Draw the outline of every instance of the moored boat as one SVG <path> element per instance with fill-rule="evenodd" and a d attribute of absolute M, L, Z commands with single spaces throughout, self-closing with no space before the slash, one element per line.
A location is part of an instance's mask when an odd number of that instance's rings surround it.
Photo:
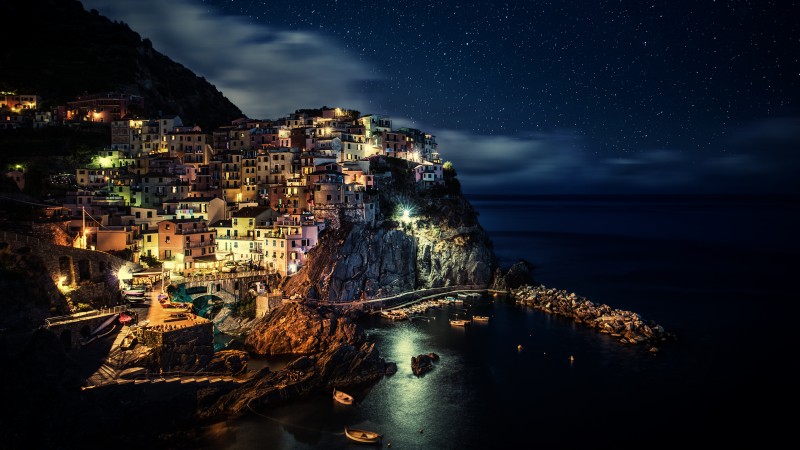
<path fill-rule="evenodd" d="M 469 320 L 461 319 L 450 319 L 450 324 L 454 326 L 459 326 L 463 327 L 469 324 Z"/>
<path fill-rule="evenodd" d="M 472 319 L 475 321 L 480 321 L 485 322 L 489 321 L 489 316 L 474 315 Z"/>
<path fill-rule="evenodd" d="M 333 399 L 340 403 L 347 405 L 351 405 L 355 399 L 353 397 L 346 393 L 338 390 L 334 388 L 333 393 Z"/>
<path fill-rule="evenodd" d="M 382 436 L 378 433 L 370 431 L 345 427 L 344 432 L 347 438 L 353 441 L 361 443 L 376 444 L 381 442 Z"/>

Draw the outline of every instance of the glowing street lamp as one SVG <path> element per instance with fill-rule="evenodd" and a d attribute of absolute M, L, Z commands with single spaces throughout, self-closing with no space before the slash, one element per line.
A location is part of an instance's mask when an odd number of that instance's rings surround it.
<path fill-rule="evenodd" d="M 404 208 L 402 211 L 402 221 L 407 224 L 410 223 L 411 219 L 410 215 L 411 213 L 409 209 L 408 208 Z"/>

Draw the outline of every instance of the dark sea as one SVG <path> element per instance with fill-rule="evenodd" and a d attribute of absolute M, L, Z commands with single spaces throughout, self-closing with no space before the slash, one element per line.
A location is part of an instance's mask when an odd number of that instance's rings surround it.
<path fill-rule="evenodd" d="M 465 312 L 450 306 L 429 314 L 433 320 L 397 323 L 375 318 L 364 324 L 387 360 L 398 362 L 399 372 L 367 388 L 352 391 L 359 404 L 345 408 L 323 395 L 238 420 L 211 447 L 232 449 L 293 448 L 359 448 L 341 434 L 345 425 L 384 433 L 383 446 L 395 449 L 594 448 L 678 448 L 698 446 L 748 448 L 772 448 L 793 429 L 793 420 L 776 411 L 776 404 L 794 411 L 796 392 L 796 326 L 800 215 L 800 199 L 791 197 L 469 197 L 491 236 L 500 264 L 506 267 L 521 257 L 535 264 L 537 282 L 585 296 L 594 302 L 629 309 L 655 321 L 678 336 L 678 341 L 663 345 L 656 356 L 643 347 L 631 347 L 565 319 L 530 310 L 498 296 L 469 306 L 466 312 L 492 316 L 487 324 L 474 323 L 465 329 L 450 327 L 447 318 Z M 433 371 L 419 378 L 411 375 L 410 357 L 432 351 L 442 356 Z"/>

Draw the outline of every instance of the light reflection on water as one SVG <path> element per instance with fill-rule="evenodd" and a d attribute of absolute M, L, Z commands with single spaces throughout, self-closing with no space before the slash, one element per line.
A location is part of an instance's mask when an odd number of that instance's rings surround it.
<path fill-rule="evenodd" d="M 488 323 L 474 323 L 466 328 L 449 326 L 448 318 L 455 310 L 451 306 L 428 313 L 437 319 L 429 322 L 390 322 L 376 318 L 369 319 L 364 325 L 367 332 L 377 343 L 384 359 L 398 363 L 398 372 L 370 386 L 349 391 L 359 403 L 351 408 L 338 405 L 325 393 L 265 412 L 271 419 L 250 417 L 237 423 L 237 444 L 228 448 L 251 448 L 243 442 L 269 442 L 277 448 L 350 448 L 342 433 L 344 425 L 369 429 L 383 433 L 385 444 L 391 442 L 394 448 L 478 448 L 491 446 L 495 437 L 485 432 L 487 426 L 514 429 L 522 425 L 519 419 L 538 418 L 548 408 L 577 396 L 591 395 L 594 373 L 622 369 L 624 377 L 636 375 L 638 360 L 646 367 L 652 368 L 660 363 L 641 351 L 621 346 L 608 337 L 557 318 L 504 301 L 473 306 L 470 313 L 492 316 Z M 436 352 L 441 358 L 432 371 L 420 377 L 413 376 L 410 365 L 410 357 L 429 352 Z M 500 440 L 512 444 L 522 444 L 515 432 Z M 574 363 L 569 363 L 569 355 L 577 357 Z"/>

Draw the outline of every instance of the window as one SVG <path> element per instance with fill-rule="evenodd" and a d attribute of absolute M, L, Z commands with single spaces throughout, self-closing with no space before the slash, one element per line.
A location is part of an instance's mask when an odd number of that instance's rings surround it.
<path fill-rule="evenodd" d="M 136 211 L 135 216 L 135 218 L 139 219 L 140 217 L 141 219 L 141 213 L 140 211 Z"/>
<path fill-rule="evenodd" d="M 152 236 L 151 235 L 147 235 L 146 238 L 146 242 L 150 243 L 151 241 L 152 243 L 151 238 Z"/>
<path fill-rule="evenodd" d="M 186 249 L 185 252 L 185 256 L 191 256 L 192 254 L 192 250 L 190 249 Z"/>
<path fill-rule="evenodd" d="M 165 239 L 165 243 L 169 244 L 170 242 L 170 236 L 166 236 Z"/>

